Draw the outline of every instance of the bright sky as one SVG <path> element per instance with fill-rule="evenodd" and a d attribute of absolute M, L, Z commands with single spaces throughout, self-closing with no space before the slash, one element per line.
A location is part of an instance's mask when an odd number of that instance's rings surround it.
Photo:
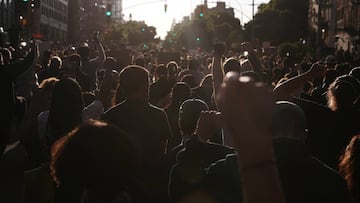
<path fill-rule="evenodd" d="M 168 32 L 171 28 L 171 26 L 174 20 L 180 23 L 184 16 L 189 16 L 196 6 L 204 2 L 201 0 L 123 0 L 123 12 L 125 20 L 129 20 L 130 13 L 132 16 L 132 20 L 145 21 L 148 26 L 152 26 L 156 27 L 157 33 L 163 40 Z M 240 19 L 241 24 L 248 22 L 252 16 L 252 0 L 221 0 L 226 2 L 226 7 L 233 7 L 235 12 L 235 16 Z M 271 0 L 255 0 L 255 13 L 257 9 L 257 6 L 261 3 L 267 3 Z M 208 0 L 208 6 L 213 8 L 216 4 L 215 1 Z M 164 10 L 164 6 L 166 2 L 168 6 L 166 13 Z"/>

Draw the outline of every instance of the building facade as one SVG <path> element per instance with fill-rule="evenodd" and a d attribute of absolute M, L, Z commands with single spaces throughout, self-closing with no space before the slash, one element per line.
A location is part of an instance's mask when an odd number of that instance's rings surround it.
<path fill-rule="evenodd" d="M 0 0 L 0 27 L 2 27 L 4 31 L 8 30 L 15 22 L 15 5 L 14 0 Z"/>
<path fill-rule="evenodd" d="M 40 15 L 40 32 L 43 36 L 43 40 L 62 41 L 67 41 L 68 21 L 68 0 L 41 0 Z"/>
<path fill-rule="evenodd" d="M 336 48 L 338 49 L 347 50 L 351 52 L 356 51 L 354 50 L 359 50 L 359 42 L 360 20 L 360 0 L 337 0 L 337 5 L 336 20 L 337 30 L 335 38 Z"/>
<path fill-rule="evenodd" d="M 352 52 L 359 49 L 360 39 L 359 35 L 360 29 L 360 0 L 310 0 L 309 13 L 309 25 L 311 29 L 315 32 L 316 38 L 316 47 L 322 47 L 333 48 L 336 50 L 341 50 L 348 51 Z"/>

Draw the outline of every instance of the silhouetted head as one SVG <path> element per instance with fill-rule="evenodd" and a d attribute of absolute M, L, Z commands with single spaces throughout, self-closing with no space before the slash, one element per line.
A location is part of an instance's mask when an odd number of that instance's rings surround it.
<path fill-rule="evenodd" d="M 305 114 L 301 108 L 295 104 L 290 102 L 284 101 L 280 101 L 276 103 L 276 104 L 271 125 L 273 131 L 276 136 L 281 137 L 288 137 L 300 140 L 305 142 L 307 123 Z"/>
<path fill-rule="evenodd" d="M 52 148 L 51 159 L 51 174 L 58 186 L 61 202 L 82 202 L 84 195 L 88 202 L 112 202 L 126 191 L 134 190 L 133 185 L 133 180 L 138 168 L 138 153 L 134 144 L 128 136 L 121 130 L 111 125 L 98 121 L 92 121 L 77 128 L 55 143 Z"/>
<path fill-rule="evenodd" d="M 196 84 L 195 77 L 194 79 L 193 75 L 189 74 L 184 75 L 181 79 L 181 82 L 185 82 L 188 86 L 189 85 L 190 88 L 193 88 L 197 86 Z"/>
<path fill-rule="evenodd" d="M 169 76 L 172 77 L 176 77 L 178 66 L 178 64 L 174 61 L 170 61 L 166 66 L 166 67 L 168 71 Z"/>
<path fill-rule="evenodd" d="M 213 79 L 212 74 L 209 74 L 205 76 L 204 77 L 200 83 L 200 86 L 203 87 L 212 88 L 213 83 Z"/>
<path fill-rule="evenodd" d="M 327 94 L 328 100 L 328 107 L 334 111 L 352 108 L 354 104 L 358 99 L 359 98 L 360 86 L 359 81 L 353 77 L 348 75 L 346 76 L 341 76 L 336 79 L 332 84 L 330 84 Z"/>
<path fill-rule="evenodd" d="M 0 52 L 2 56 L 2 57 L 3 64 L 10 64 L 12 59 L 12 54 L 10 50 L 6 48 L 0 48 Z"/>
<path fill-rule="evenodd" d="M 160 64 L 156 69 L 156 75 L 160 78 L 167 78 L 168 76 L 168 70 L 164 64 Z"/>
<path fill-rule="evenodd" d="M 189 99 L 191 95 L 191 91 L 189 86 L 186 83 L 182 82 L 177 82 L 172 91 L 172 104 L 177 104 L 179 105 L 187 99 Z"/>
<path fill-rule="evenodd" d="M 179 112 L 179 126 L 181 131 L 184 136 L 188 136 L 193 134 L 194 133 L 196 128 L 197 122 L 202 111 L 207 111 L 209 108 L 207 104 L 203 101 L 199 99 L 188 99 L 183 102 L 180 107 Z"/>
<path fill-rule="evenodd" d="M 335 81 L 336 78 L 340 76 L 340 75 L 338 71 L 333 69 L 328 69 L 330 70 L 327 70 L 324 79 L 323 77 L 323 82 L 326 88 L 327 87 L 328 87 L 331 83 Z"/>
<path fill-rule="evenodd" d="M 188 69 L 191 70 L 199 70 L 200 68 L 200 64 L 199 60 L 195 59 L 191 59 L 189 62 Z"/>
<path fill-rule="evenodd" d="M 241 73 L 241 66 L 240 61 L 235 58 L 231 57 L 232 58 L 228 58 L 224 63 L 224 69 L 225 75 L 227 72 L 234 71 L 238 73 Z"/>
<path fill-rule="evenodd" d="M 349 75 L 350 75 L 354 77 L 360 81 L 360 67 L 356 67 L 351 70 Z"/>
<path fill-rule="evenodd" d="M 134 64 L 140 66 L 145 67 L 146 63 L 145 65 L 145 60 L 143 56 L 140 56 L 136 58 L 134 62 Z"/>
<path fill-rule="evenodd" d="M 49 67 L 51 68 L 49 69 L 60 69 L 62 66 L 62 60 L 61 58 L 57 56 L 53 56 L 50 61 Z"/>
<path fill-rule="evenodd" d="M 57 82 L 56 83 L 53 90 L 49 112 L 49 126 L 51 130 L 51 135 L 50 144 L 64 135 L 73 129 L 82 122 L 83 101 L 82 99 L 80 87 L 78 83 L 74 79 L 64 78 Z"/>
<path fill-rule="evenodd" d="M 140 66 L 135 65 L 131 65 L 126 67 L 120 72 L 119 77 L 119 82 L 120 86 L 119 87 L 124 95 L 126 99 L 133 99 L 145 101 L 148 99 L 149 89 L 149 74 L 147 70 Z"/>
<path fill-rule="evenodd" d="M 82 61 L 87 61 L 89 59 L 90 49 L 88 46 L 82 45 L 84 46 L 80 46 L 77 51 L 80 56 Z"/>

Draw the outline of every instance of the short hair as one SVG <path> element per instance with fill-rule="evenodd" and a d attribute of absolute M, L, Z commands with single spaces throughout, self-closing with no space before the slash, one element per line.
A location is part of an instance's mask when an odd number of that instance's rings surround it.
<path fill-rule="evenodd" d="M 11 49 L 5 48 L 0 48 L 0 52 L 2 55 L 4 60 L 11 60 L 12 58 L 12 54 L 10 50 Z"/>
<path fill-rule="evenodd" d="M 164 64 L 161 64 L 159 65 L 158 66 L 156 69 L 156 72 L 157 76 L 167 76 L 168 74 L 168 70 Z"/>
<path fill-rule="evenodd" d="M 356 67 L 352 69 L 349 74 L 350 75 L 354 77 L 359 80 L 360 80 L 360 67 Z"/>
<path fill-rule="evenodd" d="M 145 63 L 145 59 L 142 57 L 137 57 L 134 62 L 135 64 L 136 65 L 141 66 L 145 66 L 146 64 Z"/>
<path fill-rule="evenodd" d="M 186 83 L 182 82 L 177 82 L 172 90 L 172 103 L 175 105 L 179 105 L 187 99 L 189 99 L 191 96 L 191 90 L 189 86 Z"/>
<path fill-rule="evenodd" d="M 191 70 L 195 70 L 199 69 L 201 64 L 200 64 L 199 60 L 195 59 L 191 59 L 189 62 L 188 69 Z"/>
<path fill-rule="evenodd" d="M 53 56 L 50 61 L 50 68 L 61 68 L 62 64 L 62 60 L 61 58 L 57 56 Z"/>
<path fill-rule="evenodd" d="M 203 86 L 212 87 L 213 81 L 213 79 L 212 74 L 206 74 L 208 75 L 204 76 L 200 83 L 200 86 L 203 87 Z"/>
<path fill-rule="evenodd" d="M 171 62 L 167 63 L 166 68 L 168 69 L 168 73 L 171 75 L 175 75 L 177 73 L 178 65 L 175 61 L 169 61 Z"/>
<path fill-rule="evenodd" d="M 184 135 L 190 135 L 194 133 L 196 128 L 197 122 L 199 118 L 201 112 L 209 109 L 208 105 L 203 101 L 199 99 L 188 99 L 183 102 L 180 107 L 179 112 L 179 126 L 181 130 Z"/>
<path fill-rule="evenodd" d="M 77 67 L 81 67 L 82 65 L 81 60 L 81 56 L 78 54 L 73 54 L 69 56 L 68 55 L 68 60 L 71 62 L 75 62 L 77 66 Z"/>
<path fill-rule="evenodd" d="M 234 72 L 240 73 L 241 71 L 241 66 L 240 61 L 235 58 L 231 57 L 232 58 L 228 58 L 224 63 L 224 72 L 226 73 L 232 71 L 236 71 Z"/>
<path fill-rule="evenodd" d="M 122 90 L 125 96 L 128 96 L 133 94 L 143 87 L 148 87 L 149 85 L 149 75 L 148 71 L 144 68 L 140 66 L 136 65 L 129 65 L 122 70 L 119 75 L 119 81 L 120 87 Z"/>
<path fill-rule="evenodd" d="M 193 88 L 197 86 L 194 76 L 190 74 L 186 74 L 181 78 L 181 82 L 184 82 L 189 85 L 190 88 Z"/>
<path fill-rule="evenodd" d="M 359 97 L 360 88 L 360 84 L 358 80 L 355 78 L 349 75 L 339 76 L 332 84 L 330 84 L 327 94 L 328 100 L 328 104 L 329 108 L 335 111 L 339 110 L 340 109 L 352 107 Z"/>
<path fill-rule="evenodd" d="M 281 136 L 282 135 L 299 136 L 304 135 L 307 127 L 307 122 L 305 114 L 303 110 L 297 105 L 291 102 L 285 101 L 278 101 L 276 104 L 271 125 L 272 129 L 274 133 Z M 305 139 L 305 137 L 297 137 L 301 139 Z"/>

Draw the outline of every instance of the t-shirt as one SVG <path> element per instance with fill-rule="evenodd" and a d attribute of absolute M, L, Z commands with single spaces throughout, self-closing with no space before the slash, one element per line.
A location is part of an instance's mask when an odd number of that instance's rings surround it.
<path fill-rule="evenodd" d="M 101 116 L 104 110 L 104 107 L 101 101 L 97 100 L 96 100 L 84 108 L 82 114 L 82 118 L 83 122 L 87 121 L 91 119 L 100 119 Z M 51 136 L 51 129 L 48 129 L 48 125 L 49 111 L 43 111 L 45 112 L 41 112 L 38 117 L 38 131 L 40 139 L 46 138 L 44 137 L 46 136 Z"/>
<path fill-rule="evenodd" d="M 147 102 L 131 101 L 127 100 L 109 109 L 103 116 L 103 120 L 117 126 L 131 136 L 139 147 L 142 156 L 143 164 L 149 166 L 160 160 L 165 153 L 165 142 L 172 137 L 170 127 L 166 113 L 163 110 L 152 105 Z"/>

